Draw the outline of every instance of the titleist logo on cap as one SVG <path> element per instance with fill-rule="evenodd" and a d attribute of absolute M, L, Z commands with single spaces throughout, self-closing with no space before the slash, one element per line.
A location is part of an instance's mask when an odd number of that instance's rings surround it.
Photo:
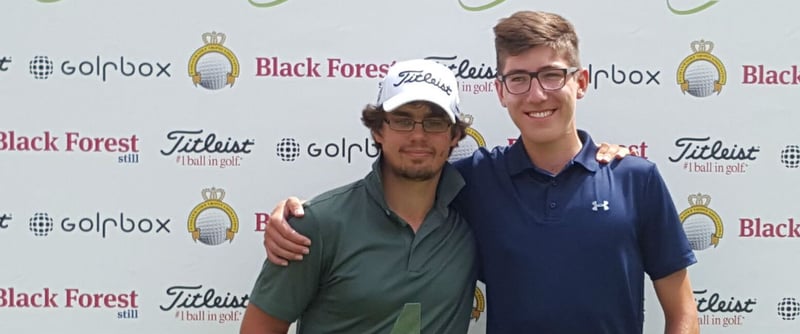
<path fill-rule="evenodd" d="M 435 78 L 433 74 L 419 70 L 414 71 L 408 70 L 410 71 L 403 71 L 398 74 L 401 80 L 393 85 L 396 87 L 406 83 L 422 82 L 436 86 L 444 92 L 449 96 L 452 92 L 452 88 L 448 85 L 442 82 L 440 78 Z"/>

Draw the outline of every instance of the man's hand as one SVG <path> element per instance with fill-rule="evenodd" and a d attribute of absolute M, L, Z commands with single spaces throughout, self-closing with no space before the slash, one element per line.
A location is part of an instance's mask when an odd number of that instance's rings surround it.
<path fill-rule="evenodd" d="M 618 160 L 623 158 L 628 155 L 634 156 L 638 156 L 638 151 L 634 148 L 629 148 L 622 145 L 610 144 L 604 142 L 600 144 L 600 145 L 596 154 L 596 159 L 601 163 L 609 163 L 612 161 L 612 157 Z"/>
<path fill-rule="evenodd" d="M 308 247 L 311 243 L 309 239 L 299 234 L 288 224 L 287 219 L 290 217 L 301 217 L 305 214 L 301 203 L 305 202 L 295 197 L 289 197 L 288 199 L 280 202 L 271 213 L 270 217 L 265 230 L 263 243 L 267 253 L 267 257 L 269 261 L 276 265 L 284 266 L 288 265 L 288 260 L 302 260 L 304 254 L 308 254 Z"/>

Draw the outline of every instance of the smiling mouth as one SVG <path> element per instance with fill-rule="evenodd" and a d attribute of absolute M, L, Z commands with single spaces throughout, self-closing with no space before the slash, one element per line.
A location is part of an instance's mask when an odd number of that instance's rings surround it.
<path fill-rule="evenodd" d="M 432 152 L 426 151 L 404 151 L 405 154 L 414 157 L 423 157 L 432 155 Z"/>
<path fill-rule="evenodd" d="M 533 112 L 526 112 L 525 114 L 530 117 L 533 118 L 545 118 L 553 114 L 554 114 L 555 110 L 553 109 L 549 109 L 549 110 Z"/>

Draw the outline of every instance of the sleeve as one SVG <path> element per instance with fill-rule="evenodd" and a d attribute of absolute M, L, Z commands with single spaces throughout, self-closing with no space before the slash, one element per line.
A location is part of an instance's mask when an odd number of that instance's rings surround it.
<path fill-rule="evenodd" d="M 291 322 L 296 321 L 307 307 L 317 295 L 321 283 L 323 256 L 323 240 L 321 236 L 319 225 L 324 223 L 317 220 L 312 210 L 305 208 L 305 217 L 292 219 L 290 223 L 295 230 L 311 239 L 313 246 L 309 248 L 309 253 L 300 261 L 291 261 L 288 266 L 277 266 L 268 261 L 265 262 L 253 288 L 249 301 L 265 312 L 275 317 Z"/>
<path fill-rule="evenodd" d="M 640 212 L 640 236 L 639 241 L 643 256 L 644 269 L 653 281 L 659 279 L 698 262 L 692 250 L 667 187 L 656 166 L 652 164 L 648 173 L 644 190 L 640 197 L 643 201 L 643 206 Z"/>

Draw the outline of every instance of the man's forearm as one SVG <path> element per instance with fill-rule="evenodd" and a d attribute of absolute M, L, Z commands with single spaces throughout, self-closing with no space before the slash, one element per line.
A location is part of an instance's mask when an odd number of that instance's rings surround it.
<path fill-rule="evenodd" d="M 687 314 L 683 314 L 678 316 L 674 316 L 674 319 L 666 319 L 665 329 L 664 334 L 699 334 L 699 325 L 698 320 L 692 312 Z"/>

